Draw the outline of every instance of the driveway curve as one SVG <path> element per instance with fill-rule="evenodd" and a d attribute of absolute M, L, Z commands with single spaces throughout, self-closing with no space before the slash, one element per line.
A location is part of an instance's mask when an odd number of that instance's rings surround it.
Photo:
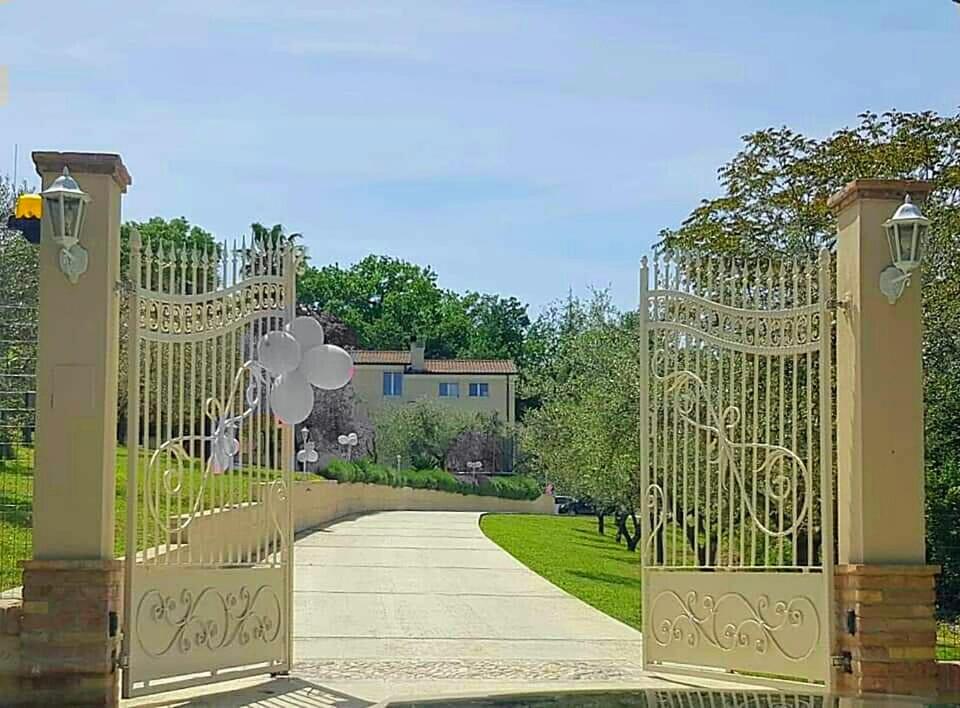
<path fill-rule="evenodd" d="M 580 602 L 525 567 L 481 533 L 478 512 L 382 512 L 348 519 L 303 535 L 296 543 L 294 593 L 295 675 L 322 681 L 420 681 L 426 679 L 462 681 L 493 680 L 503 681 L 552 680 L 622 681 L 640 678 L 641 633 Z"/>

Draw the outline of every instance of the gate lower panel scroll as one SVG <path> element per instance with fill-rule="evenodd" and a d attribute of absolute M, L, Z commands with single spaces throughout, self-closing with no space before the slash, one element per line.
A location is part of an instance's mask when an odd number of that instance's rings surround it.
<path fill-rule="evenodd" d="M 645 666 L 650 669 L 684 665 L 830 684 L 832 643 L 833 490 L 830 259 L 825 252 L 818 262 L 737 263 L 728 259 L 657 260 L 642 267 L 640 289 L 641 367 L 645 376 L 641 402 L 642 568 Z"/>
<path fill-rule="evenodd" d="M 261 673 L 282 670 L 287 628 L 284 613 L 286 604 L 284 597 L 286 584 L 283 570 L 278 568 L 188 569 L 159 566 L 134 570 L 134 585 L 137 590 L 131 614 L 132 636 L 136 639 L 130 648 L 130 664 L 138 668 L 137 679 L 161 688 L 165 680 L 188 676 L 210 679 L 228 672 L 231 678 L 239 673 Z"/>
<path fill-rule="evenodd" d="M 771 671 L 771 656 L 780 664 L 791 667 L 787 675 L 813 678 L 822 677 L 829 660 L 826 638 L 830 614 L 823 605 L 822 581 L 819 575 L 786 573 L 716 573 L 653 571 L 648 574 L 650 606 L 647 616 L 649 629 L 644 633 L 645 646 L 658 661 L 723 668 L 734 666 L 741 671 L 759 673 Z"/>

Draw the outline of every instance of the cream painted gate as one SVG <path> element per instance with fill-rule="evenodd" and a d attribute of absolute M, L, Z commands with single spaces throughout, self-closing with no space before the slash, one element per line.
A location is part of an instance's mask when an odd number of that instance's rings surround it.
<path fill-rule="evenodd" d="M 641 406 L 642 524 L 643 541 L 642 566 L 644 665 L 649 669 L 717 669 L 829 684 L 832 638 L 833 497 L 830 257 L 825 251 L 817 262 L 771 262 L 739 264 L 728 259 L 644 260 L 640 280 L 641 365 L 645 375 Z"/>
<path fill-rule="evenodd" d="M 266 333 L 280 328 L 292 317 L 295 298 L 295 255 L 284 245 L 177 250 L 133 236 L 131 240 L 128 333 L 127 439 L 128 443 L 126 559 L 123 645 L 124 697 L 259 673 L 288 671 L 291 662 L 292 576 L 292 525 L 289 498 L 292 470 L 292 436 L 289 426 L 279 426 L 267 406 L 271 383 L 254 360 L 258 340 Z"/>

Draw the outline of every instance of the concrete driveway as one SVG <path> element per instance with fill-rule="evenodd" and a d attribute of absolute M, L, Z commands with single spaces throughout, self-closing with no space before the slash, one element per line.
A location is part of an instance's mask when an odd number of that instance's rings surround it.
<path fill-rule="evenodd" d="M 582 603 L 536 575 L 487 538 L 479 528 L 479 513 L 443 512 L 383 512 L 350 519 L 307 534 L 297 541 L 294 590 L 296 676 L 327 683 L 347 681 L 414 682 L 428 679 L 453 682 L 551 680 L 620 681 L 640 679 L 640 633 Z"/>

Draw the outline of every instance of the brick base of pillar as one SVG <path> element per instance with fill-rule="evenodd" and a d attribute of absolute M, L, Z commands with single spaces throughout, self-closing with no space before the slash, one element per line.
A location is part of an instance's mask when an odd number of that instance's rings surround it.
<path fill-rule="evenodd" d="M 849 695 L 873 693 L 931 696 L 937 693 L 938 671 L 936 660 L 935 580 L 940 568 L 936 566 L 872 565 L 839 565 L 835 569 L 838 653 L 850 653 L 850 672 L 837 672 L 835 683 L 836 692 Z"/>
<path fill-rule="evenodd" d="M 56 704 L 116 705 L 118 701 L 118 675 L 117 664 L 122 596 L 122 561 L 65 560 L 33 560 L 24 562 L 20 670 L 20 683 L 30 690 L 33 699 L 42 704 L 47 697 Z"/>

